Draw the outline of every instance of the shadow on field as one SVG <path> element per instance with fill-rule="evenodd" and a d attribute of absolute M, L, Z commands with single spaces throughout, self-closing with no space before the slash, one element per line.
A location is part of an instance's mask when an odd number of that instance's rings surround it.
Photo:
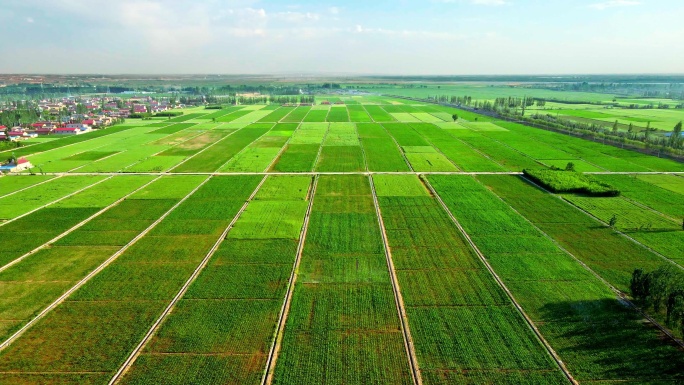
<path fill-rule="evenodd" d="M 538 326 L 579 382 L 591 380 L 631 380 L 640 383 L 646 383 L 656 380 L 673 381 L 677 383 L 684 383 L 684 352 L 679 349 L 666 337 L 634 311 L 616 300 L 603 300 L 566 302 L 550 304 L 541 308 L 542 323 Z"/>

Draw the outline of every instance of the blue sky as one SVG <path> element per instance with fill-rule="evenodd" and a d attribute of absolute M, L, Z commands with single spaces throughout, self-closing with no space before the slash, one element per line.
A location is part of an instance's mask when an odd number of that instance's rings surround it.
<path fill-rule="evenodd" d="M 581 73 L 684 73 L 684 2 L 677 0 L 396 0 L 297 1 L 217 0 L 3 0 L 0 15 L 1 73 L 171 73 L 406 74 L 558 74 Z"/>

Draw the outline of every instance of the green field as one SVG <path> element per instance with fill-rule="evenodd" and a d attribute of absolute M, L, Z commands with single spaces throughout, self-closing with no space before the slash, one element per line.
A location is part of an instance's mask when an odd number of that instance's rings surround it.
<path fill-rule="evenodd" d="M 630 279 L 635 268 L 651 271 L 667 263 L 684 268 L 684 164 L 442 106 L 383 96 L 332 95 L 317 98 L 332 103 L 301 106 L 259 105 L 233 106 L 218 110 L 193 109 L 173 119 L 129 120 L 123 125 L 74 137 L 32 141 L 17 151 L 37 166 L 23 174 L 0 176 L 0 384 L 420 384 L 506 384 L 635 383 L 672 384 L 684 382 L 684 354 L 664 332 L 664 312 L 650 314 L 658 324 L 651 324 L 630 302 Z M 521 173 L 523 169 L 564 168 L 570 161 L 596 183 L 605 183 L 620 191 L 619 196 L 590 196 L 566 183 L 590 180 L 582 177 L 551 181 L 549 191 Z M 614 120 L 621 112 L 577 107 L 557 111 L 573 118 Z M 515 95 L 515 89 L 488 87 L 476 90 L 484 98 Z M 436 89 L 405 89 L 406 96 L 425 96 Z M 444 86 L 443 92 L 474 92 L 472 87 Z M 632 114 L 619 117 L 638 124 L 651 117 Z M 599 102 L 605 94 L 573 95 Z M 386 86 L 385 94 L 400 94 L 402 88 Z"/>

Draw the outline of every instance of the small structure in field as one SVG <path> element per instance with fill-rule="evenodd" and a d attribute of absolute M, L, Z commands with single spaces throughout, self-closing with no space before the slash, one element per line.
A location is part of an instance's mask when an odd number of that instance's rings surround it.
<path fill-rule="evenodd" d="M 4 173 L 19 172 L 32 168 L 33 166 L 27 159 L 22 157 L 22 158 L 10 160 L 8 163 L 0 166 L 0 172 Z"/>

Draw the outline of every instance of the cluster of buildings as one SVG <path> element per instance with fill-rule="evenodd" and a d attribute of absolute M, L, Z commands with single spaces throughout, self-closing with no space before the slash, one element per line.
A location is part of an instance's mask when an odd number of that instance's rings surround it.
<path fill-rule="evenodd" d="M 66 97 L 58 99 L 40 101 L 33 105 L 46 120 L 25 125 L 12 127 L 0 126 L 0 140 L 18 141 L 36 137 L 40 135 L 77 135 L 112 125 L 118 119 L 127 118 L 134 114 L 157 113 L 172 109 L 186 107 L 181 104 L 173 104 L 167 99 L 156 100 L 149 96 L 124 99 L 116 97 L 100 97 L 84 98 Z"/>
<path fill-rule="evenodd" d="M 36 122 L 31 124 L 26 127 L 20 126 L 9 128 L 5 126 L 0 126 L 0 140 L 18 141 L 37 137 L 41 135 L 48 135 L 52 134 L 63 135 L 76 135 L 92 131 L 94 129 L 103 128 L 113 124 L 113 118 L 101 115 L 91 116 L 84 120 L 63 122 L 43 121 Z"/>

